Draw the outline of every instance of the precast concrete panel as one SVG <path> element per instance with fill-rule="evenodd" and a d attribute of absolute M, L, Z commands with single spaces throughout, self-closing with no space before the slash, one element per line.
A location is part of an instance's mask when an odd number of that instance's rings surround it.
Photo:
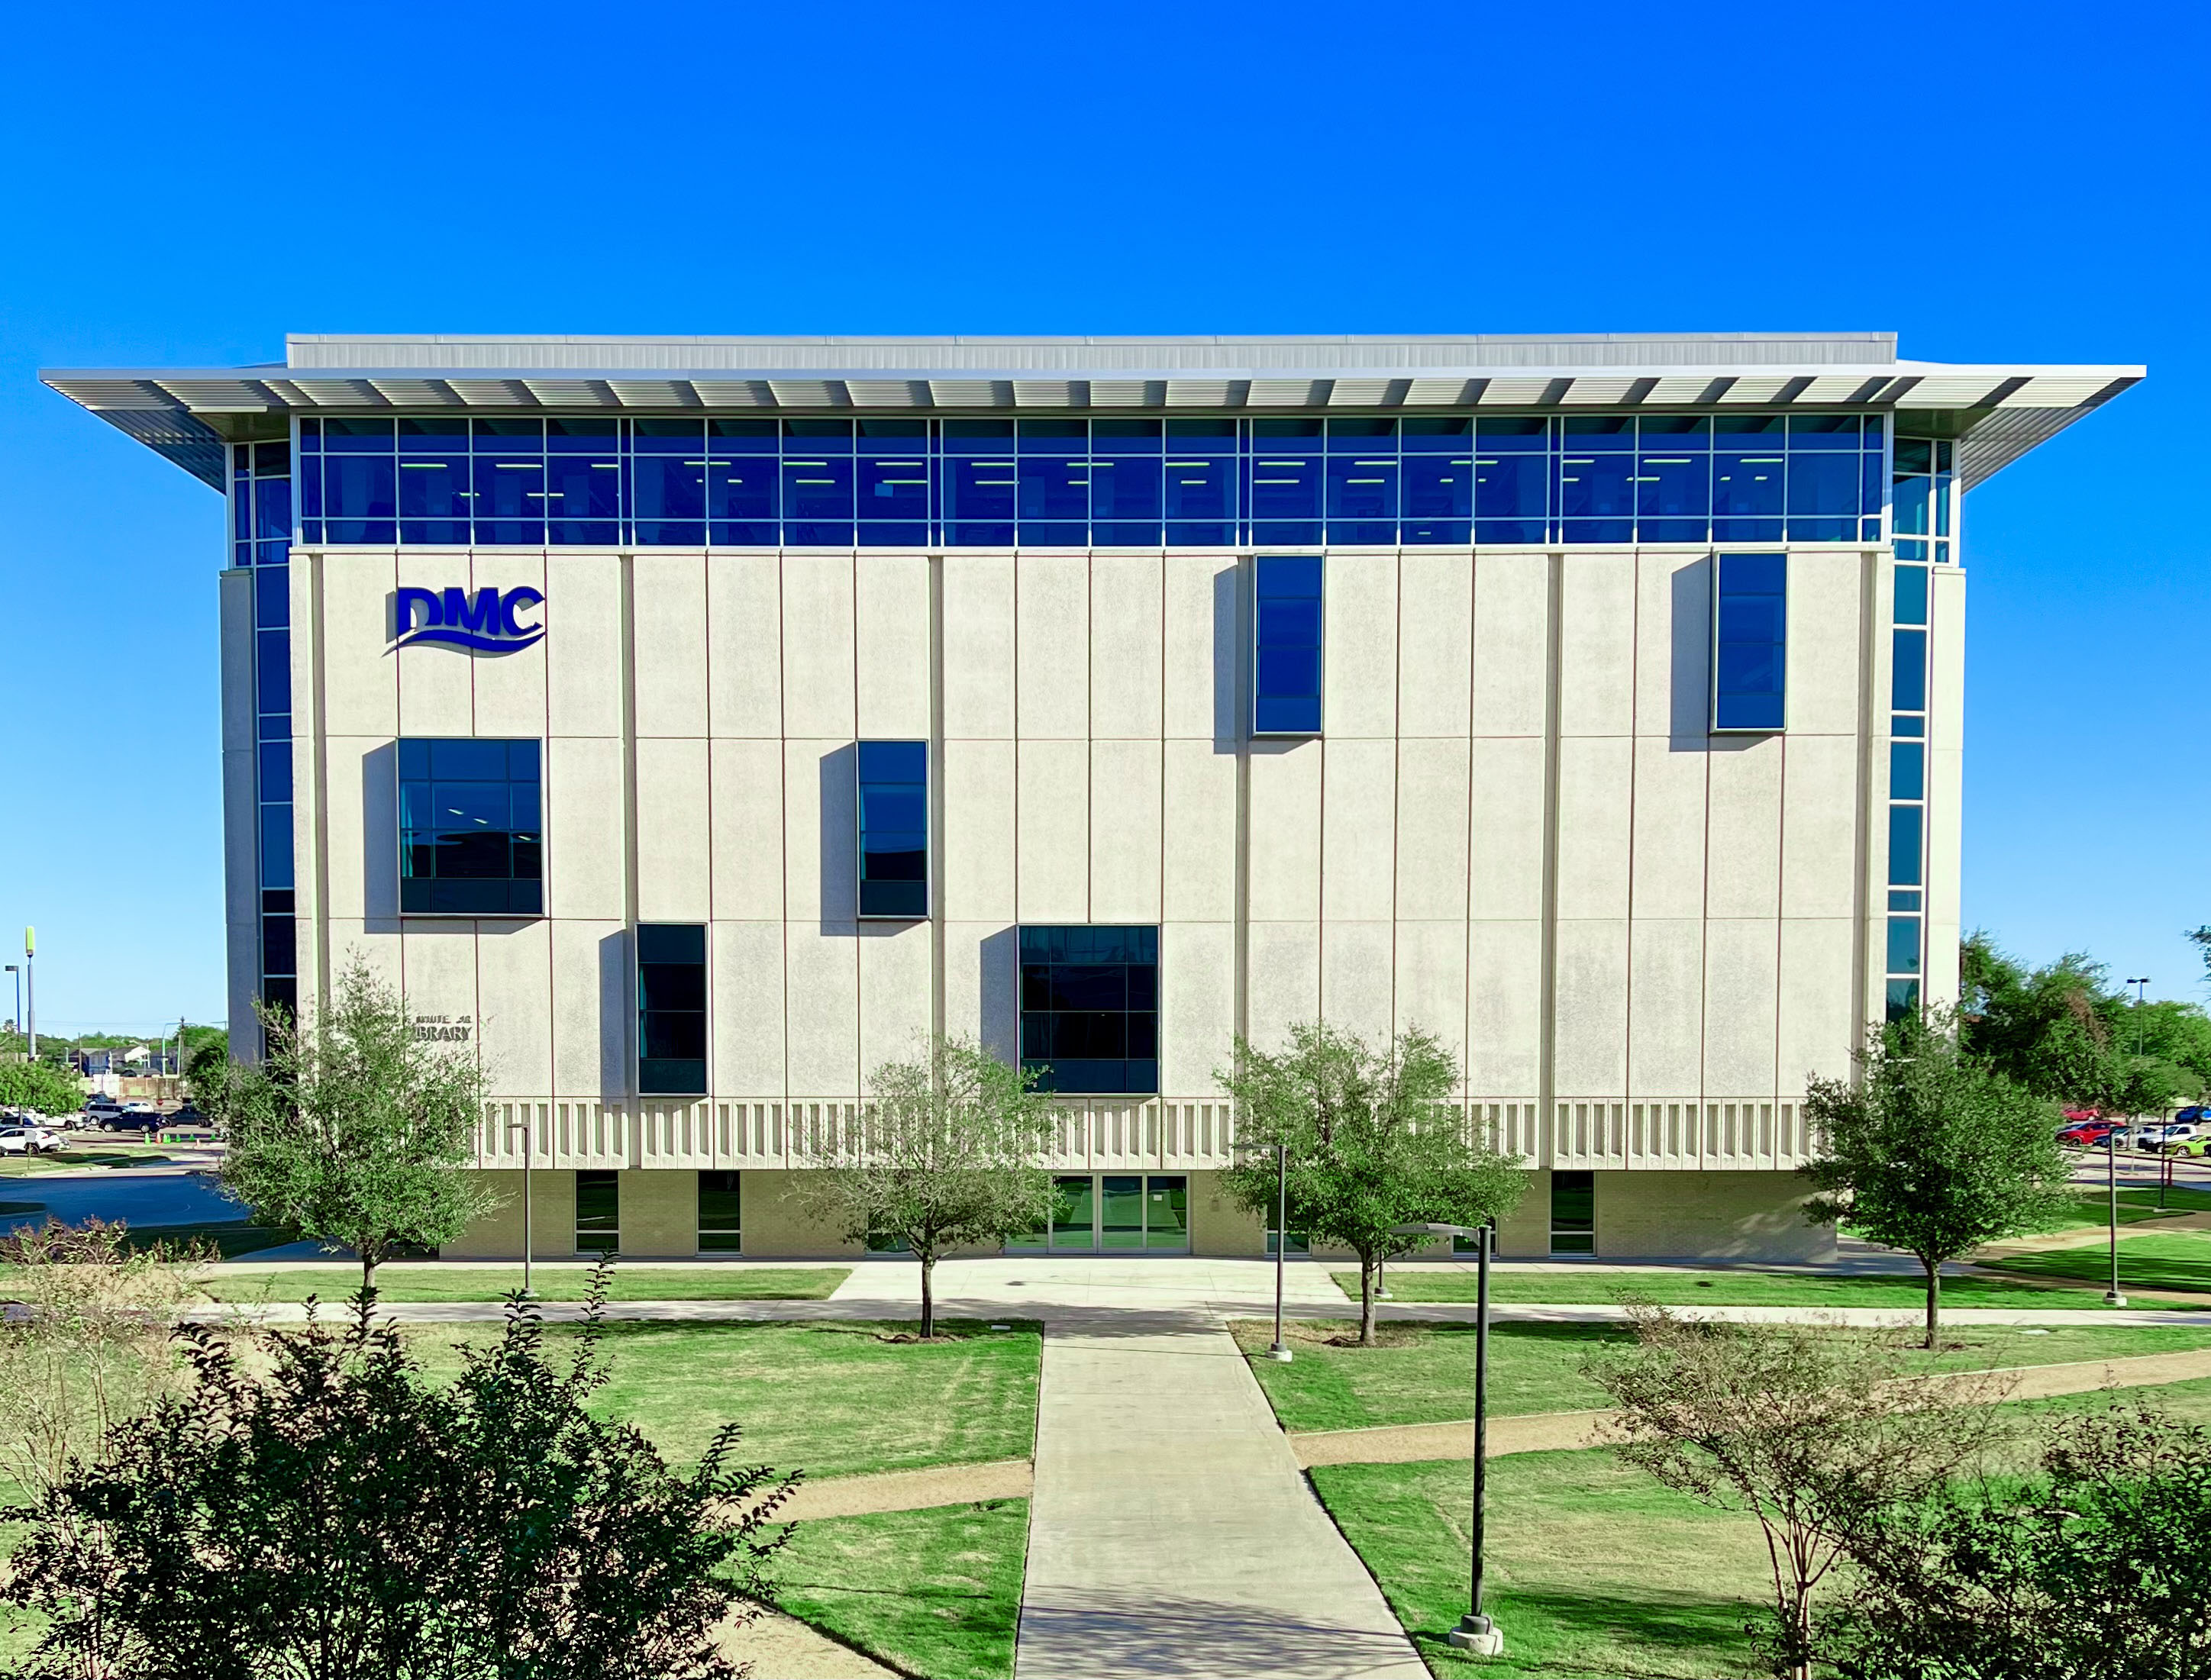
<path fill-rule="evenodd" d="M 1162 736 L 1165 627 L 1162 561 L 1158 553 L 1094 555 L 1089 567 L 1089 731 L 1093 737 L 1155 741 Z"/>
<path fill-rule="evenodd" d="M 548 722 L 548 643 L 541 639 L 529 646 L 504 653 L 463 655 L 453 650 L 450 656 L 465 657 L 472 675 L 475 734 L 488 738 L 536 739 L 546 734 Z M 501 594 L 527 587 L 544 594 L 547 582 L 546 562 L 542 555 L 523 554 L 488 555 L 479 553 L 472 557 L 469 574 L 472 590 L 496 589 Z"/>
<path fill-rule="evenodd" d="M 711 978 L 709 1019 L 713 1089 L 718 1095 L 745 1099 L 779 1100 L 784 1090 L 786 1000 L 784 923 L 748 920 L 716 922 L 709 929 L 708 952 Z"/>
<path fill-rule="evenodd" d="M 1330 739 L 1322 745 L 1322 861 L 1320 877 L 1323 919 L 1388 922 L 1394 910 L 1397 845 L 1395 824 L 1397 798 L 1396 743 L 1390 740 Z"/>
<path fill-rule="evenodd" d="M 1466 737 L 1408 738 L 1398 742 L 1395 853 L 1396 917 L 1413 922 L 1452 921 L 1463 924 L 1469 911 L 1469 843 L 1470 829 L 1470 762 Z"/>
<path fill-rule="evenodd" d="M 324 554 L 293 566 L 296 573 L 320 571 L 323 653 L 320 712 L 324 729 L 332 734 L 389 737 L 397 733 L 397 659 L 390 650 L 394 627 L 396 567 L 391 554 Z M 542 708 L 532 734 L 542 732 Z"/>
<path fill-rule="evenodd" d="M 1637 610 L 1636 561 L 1628 553 L 1575 553 L 1564 558 L 1560 582 L 1559 731 L 1565 736 L 1624 736 L 1634 730 Z"/>
<path fill-rule="evenodd" d="M 1706 925 L 1705 1091 L 1708 1100 L 1755 1097 L 1776 1090 L 1778 924 L 1772 919 L 1744 920 L 1714 918 Z"/>
<path fill-rule="evenodd" d="M 1463 740 L 1469 732 L 1473 638 L 1473 561 L 1467 553 L 1427 553 L 1407 551 L 1399 562 L 1397 706 L 1398 732 L 1403 739 L 1432 738 Z"/>
<path fill-rule="evenodd" d="M 753 922 L 781 920 L 785 916 L 784 753 L 780 742 L 748 738 L 718 738 L 710 743 L 709 770 L 712 908 L 718 918 Z"/>
<path fill-rule="evenodd" d="M 1103 923 L 1157 923 L 1162 917 L 1161 745 L 1156 738 L 1138 740 L 1098 740 L 1089 743 L 1089 920 Z"/>
<path fill-rule="evenodd" d="M 554 736 L 620 737 L 624 734 L 624 673 L 627 654 L 624 633 L 624 568 L 619 560 L 603 555 L 554 553 L 545 559 L 547 601 L 542 609 L 547 636 L 548 730 Z"/>
<path fill-rule="evenodd" d="M 853 560 L 851 555 L 786 555 L 784 563 L 783 612 L 783 703 L 786 735 L 851 741 L 856 738 Z"/>
<path fill-rule="evenodd" d="M 1247 928 L 1247 1035 L 1256 1048 L 1276 1051 L 1287 1045 L 1291 1025 L 1312 1022 L 1320 1013 L 1320 924 L 1316 921 L 1251 921 Z"/>
<path fill-rule="evenodd" d="M 946 1032 L 972 1036 L 994 1054 L 1010 1063 L 1019 1060 L 1019 964 L 1015 929 L 1009 922 L 947 922 L 944 925 Z"/>
<path fill-rule="evenodd" d="M 1227 922 L 1235 914 L 1237 758 L 1217 750 L 1210 739 L 1176 739 L 1164 743 L 1162 769 L 1162 919 Z"/>
<path fill-rule="evenodd" d="M 781 567 L 777 556 L 721 554 L 709 559 L 706 573 L 710 729 L 716 737 L 778 738 L 783 733 Z"/>
<path fill-rule="evenodd" d="M 706 561 L 701 554 L 639 553 L 630 562 L 633 571 L 632 665 L 634 685 L 634 729 L 639 737 L 703 737 L 707 732 L 708 655 L 709 634 L 706 607 Z"/>
<path fill-rule="evenodd" d="M 787 1083 L 792 1098 L 852 1098 L 859 1089 L 857 923 L 792 922 L 786 924 L 787 985 L 792 1003 L 787 1016 Z"/>
<path fill-rule="evenodd" d="M 1023 739 L 1018 745 L 1016 769 L 1016 897 L 1020 921 L 1026 923 L 1078 923 L 1088 922 L 1089 745 L 1081 739 Z"/>
<path fill-rule="evenodd" d="M 491 1096 L 541 1097 L 554 1089 L 553 1054 L 552 943 L 549 925 L 541 921 L 479 922 L 476 952 L 482 1005 L 475 1040 Z"/>
<path fill-rule="evenodd" d="M 943 751 L 944 916 L 950 918 L 1010 922 L 1015 916 L 1015 744 L 1009 739 L 946 740 Z"/>
<path fill-rule="evenodd" d="M 327 940 L 333 981 L 357 959 L 365 964 L 371 974 L 396 992 L 403 988 L 403 937 L 396 923 L 371 924 L 355 918 L 331 917 L 323 926 Z"/>
<path fill-rule="evenodd" d="M 1627 1094 L 1631 1098 L 1695 1099 L 1703 1089 L 1704 925 L 1700 918 L 1635 919 L 1630 928 Z"/>
<path fill-rule="evenodd" d="M 466 920 L 440 921 L 416 918 L 407 922 L 402 936 L 401 980 L 406 1006 L 413 1016 L 443 1017 L 454 1023 L 475 1023 L 482 1012 L 477 975 L 476 924 Z"/>
<path fill-rule="evenodd" d="M 1768 735 L 1747 738 L 1714 736 L 1709 759 L 1706 913 L 1716 917 L 1774 917 L 1778 912 L 1783 736 Z"/>
<path fill-rule="evenodd" d="M 1204 1100 L 1219 1095 L 1215 1074 L 1232 1064 L 1235 1024 L 1235 943 L 1233 925 L 1225 921 L 1172 921 L 1161 926 L 1160 978 L 1160 1088 L 1163 1096 Z"/>
<path fill-rule="evenodd" d="M 1711 621 L 1711 559 L 1707 555 L 1685 556 L 1678 553 L 1645 551 L 1638 555 L 1635 728 L 1639 734 L 1702 741 L 1709 730 Z"/>
<path fill-rule="evenodd" d="M 1323 716 L 1324 734 L 1333 742 L 1358 738 L 1384 740 L 1396 734 L 1396 701 L 1398 689 L 1396 558 L 1394 553 L 1336 552 L 1326 558 L 1324 587 Z"/>
<path fill-rule="evenodd" d="M 1389 921 L 1330 920 L 1321 926 L 1321 1017 L 1376 1045 L 1386 1042 L 1393 1029 L 1396 1014 L 1395 985 L 1396 971 L 1395 929 Z"/>
<path fill-rule="evenodd" d="M 1480 920 L 1522 920 L 1542 915 L 1546 846 L 1545 749 L 1541 738 L 1477 738 L 1473 741 L 1469 889 L 1474 918 Z"/>
<path fill-rule="evenodd" d="M 857 571 L 857 719 L 859 738 L 865 740 L 925 740 L 930 732 L 931 589 L 929 560 L 919 554 L 868 554 L 858 562 Z"/>
<path fill-rule="evenodd" d="M 1243 572 L 1234 560 L 1204 555 L 1168 554 L 1163 562 L 1164 687 L 1163 726 L 1168 738 L 1211 740 L 1227 751 L 1248 723 L 1240 717 L 1239 658 L 1240 591 L 1245 588 Z"/>
<path fill-rule="evenodd" d="M 1790 734 L 1855 735 L 1862 710 L 1860 686 L 1863 661 L 1860 638 L 1866 561 L 1858 553 L 1798 550 L 1791 555 L 1788 577 L 1786 665 L 1786 713 Z"/>
<path fill-rule="evenodd" d="M 1781 913 L 1784 917 L 1847 918 L 1856 914 L 1859 900 L 1858 830 L 1860 747 L 1856 735 L 1815 735 L 1791 733 L 1784 745 Z"/>
<path fill-rule="evenodd" d="M 872 1090 L 873 1073 L 885 1063 L 926 1061 L 932 1024 L 931 992 L 933 925 L 927 922 L 862 923 L 857 936 L 859 990 L 858 1027 L 858 1068 L 863 1094 Z"/>
<path fill-rule="evenodd" d="M 1249 915 L 1255 920 L 1295 922 L 1317 919 L 1320 912 L 1322 742 L 1306 741 L 1287 746 L 1255 743 L 1248 759 Z"/>
<path fill-rule="evenodd" d="M 415 737 L 468 737 L 474 733 L 472 660 L 465 652 L 440 644 L 420 643 L 394 650 L 401 734 Z M 445 588 L 465 585 L 469 582 L 466 558 L 406 550 L 399 554 L 395 570 L 398 584 L 442 592 Z"/>
<path fill-rule="evenodd" d="M 793 740 L 784 741 L 784 865 L 786 916 L 792 920 L 849 922 L 857 918 L 857 856 L 856 752 L 851 740 Z"/>
<path fill-rule="evenodd" d="M 1010 739 L 1015 734 L 1015 635 L 1014 561 L 1009 555 L 954 552 L 942 558 L 943 630 L 942 704 L 947 740 Z"/>
<path fill-rule="evenodd" d="M 322 792 L 324 816 L 324 885 L 316 909 L 318 915 L 360 921 L 373 914 L 385 919 L 397 916 L 397 813 L 391 783 L 392 748 L 390 740 L 332 735 L 322 746 L 326 779 Z M 366 848 L 377 847 L 373 861 Z"/>
<path fill-rule="evenodd" d="M 1475 736 L 1540 736 L 1545 732 L 1550 682 L 1548 649 L 1550 560 L 1542 554 L 1487 554 L 1475 561 L 1474 591 L 1472 721 Z"/>
<path fill-rule="evenodd" d="M 1560 919 L 1554 934 L 1557 967 L 1553 1036 L 1555 1091 L 1560 1097 L 1614 1097 L 1626 1089 L 1627 925 L 1624 919 Z"/>
<path fill-rule="evenodd" d="M 712 913 L 709 756 L 706 740 L 647 736 L 635 742 L 638 879 L 636 900 L 639 919 L 648 922 L 700 922 L 710 920 Z"/>
<path fill-rule="evenodd" d="M 1018 613 L 1015 639 L 1018 734 L 1024 739 L 1081 739 L 1089 734 L 1089 566 L 1084 556 L 1024 554 L 1019 560 L 1016 577 Z"/>
<path fill-rule="evenodd" d="M 1627 914 L 1630 888 L 1633 748 L 1630 736 L 1563 737 L 1558 744 L 1557 913 L 1560 918 L 1620 918 Z"/>
<path fill-rule="evenodd" d="M 626 777 L 621 741 L 615 739 L 555 736 L 548 742 L 544 780 L 546 894 L 550 912 L 555 918 L 621 919 L 627 915 L 626 849 Z"/>
<path fill-rule="evenodd" d="M 1677 738 L 1645 735 L 1634 741 L 1632 854 L 1633 867 L 1631 913 L 1639 918 L 1700 918 L 1704 911 L 1705 867 L 1704 844 L 1709 755 L 1707 737 Z"/>
<path fill-rule="evenodd" d="M 1853 921 L 1850 916 L 1822 919 L 1791 918 L 1780 922 L 1778 1001 L 1778 1024 L 1775 1081 L 1784 1099 L 1802 1093 L 1812 1077 L 1847 1079 L 1853 1070 L 1850 1052 L 1861 1034 L 1851 989 Z"/>
<path fill-rule="evenodd" d="M 1465 1034 L 1469 927 L 1463 918 L 1453 921 L 1402 920 L 1395 924 L 1393 1034 L 1417 1028 L 1433 1034 L 1464 1071 L 1467 1066 Z"/>
<path fill-rule="evenodd" d="M 561 916 L 551 922 L 554 1076 L 555 1094 L 566 1099 L 621 1101 L 630 1084 L 627 1014 L 634 1009 L 627 934 L 621 920 Z"/>

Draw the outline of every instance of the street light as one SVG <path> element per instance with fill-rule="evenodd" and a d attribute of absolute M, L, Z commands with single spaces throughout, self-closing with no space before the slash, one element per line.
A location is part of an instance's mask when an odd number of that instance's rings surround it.
<path fill-rule="evenodd" d="M 532 1181 L 535 1127 L 529 1104 L 523 1104 L 524 1118 L 518 1121 L 508 1121 L 506 1130 L 510 1138 L 517 1129 L 522 1133 L 524 1143 L 522 1215 L 523 1234 L 523 1297 L 535 1299 L 533 1268 Z"/>
<path fill-rule="evenodd" d="M 11 1022 L 16 1032 L 21 1032 L 23 1026 L 22 1005 L 22 976 L 21 966 L 15 964 L 6 964 L 5 971 L 15 977 L 15 1005 Z"/>
<path fill-rule="evenodd" d="M 2108 1305 L 2124 1307 L 2128 1303 L 2120 1290 L 2116 1163 L 2119 1141 L 2123 1127 L 2106 1134 L 2109 1236 L 2109 1288 L 2105 1298 Z M 2135 1009 L 2137 1029 L 2137 1061 L 2141 1054 L 2142 1040 L 2141 1008 L 2148 977 L 2129 977 L 2123 983 L 2137 989 Z"/>
<path fill-rule="evenodd" d="M 1478 1262 L 1474 1459 L 1470 1534 L 1469 1611 L 1446 1636 L 1451 1646 L 1481 1657 L 1500 1656 L 1505 1649 L 1502 1631 L 1483 1610 L 1486 1490 L 1486 1432 L 1490 1260 L 1493 1244 L 1493 1226 L 1468 1227 L 1451 1224 L 1427 1223 L 1393 1226 L 1393 1236 L 1471 1237 L 1476 1239 Z"/>
<path fill-rule="evenodd" d="M 1274 1238 L 1275 1268 L 1274 1337 L 1265 1357 L 1279 1363 L 1293 1363 L 1293 1354 L 1283 1338 L 1285 1273 L 1287 1243 L 1287 1143 L 1279 1140 L 1272 1145 L 1277 1169 L 1277 1218 Z M 1239 1144 L 1247 1163 L 1256 1148 L 1264 1146 Z"/>

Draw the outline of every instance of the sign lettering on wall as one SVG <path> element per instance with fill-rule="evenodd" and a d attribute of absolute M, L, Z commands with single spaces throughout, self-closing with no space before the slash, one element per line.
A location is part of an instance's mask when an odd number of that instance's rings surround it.
<path fill-rule="evenodd" d="M 438 591 L 419 587 L 400 587 L 394 598 L 395 648 L 427 642 L 491 652 L 509 652 L 532 645 L 547 633 L 542 623 L 525 621 L 523 615 L 544 604 L 546 595 L 527 585 L 504 591 L 489 586 L 473 593 L 457 586 Z"/>
<path fill-rule="evenodd" d="M 471 1042 L 472 1024 L 470 1017 L 464 1015 L 457 1018 L 434 1015 L 424 1015 L 413 1018 L 414 1037 L 419 1042 L 468 1043 Z"/>

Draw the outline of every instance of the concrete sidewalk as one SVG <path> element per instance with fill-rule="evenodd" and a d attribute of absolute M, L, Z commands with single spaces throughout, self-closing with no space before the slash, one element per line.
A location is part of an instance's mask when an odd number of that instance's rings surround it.
<path fill-rule="evenodd" d="M 1045 1338 L 1029 1547 L 1015 1670 L 1021 1680 L 1073 1680 L 1107 1676 L 1288 1677 L 1426 1680 L 1427 1671 L 1367 1572 L 1318 1504 L 1232 1338 L 1202 1317 L 1133 1311 L 1055 1319 Z"/>

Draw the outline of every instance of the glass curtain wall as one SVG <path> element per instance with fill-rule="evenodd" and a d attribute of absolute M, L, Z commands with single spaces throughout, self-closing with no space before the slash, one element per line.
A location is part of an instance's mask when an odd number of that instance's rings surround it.
<path fill-rule="evenodd" d="M 1954 563 L 1955 550 L 1954 443 L 1945 439 L 1900 437 L 1896 440 L 1892 482 L 1892 512 L 1896 562 L 1893 567 L 1887 915 L 1883 946 L 1886 1017 L 1892 1021 L 1918 1012 L 1923 998 L 1928 819 L 1929 645 L 1932 567 Z"/>
<path fill-rule="evenodd" d="M 314 543 L 885 547 L 1174 547 L 1880 541 L 1887 431 L 1881 414 L 1673 414 L 973 418 L 310 417 L 300 421 L 300 517 L 303 539 Z"/>
<path fill-rule="evenodd" d="M 298 1006 L 294 850 L 288 559 L 294 522 L 290 445 L 282 442 L 232 445 L 230 506 L 233 565 L 251 569 L 257 821 L 256 847 L 258 930 L 257 994 L 264 1003 L 295 1013 Z"/>

